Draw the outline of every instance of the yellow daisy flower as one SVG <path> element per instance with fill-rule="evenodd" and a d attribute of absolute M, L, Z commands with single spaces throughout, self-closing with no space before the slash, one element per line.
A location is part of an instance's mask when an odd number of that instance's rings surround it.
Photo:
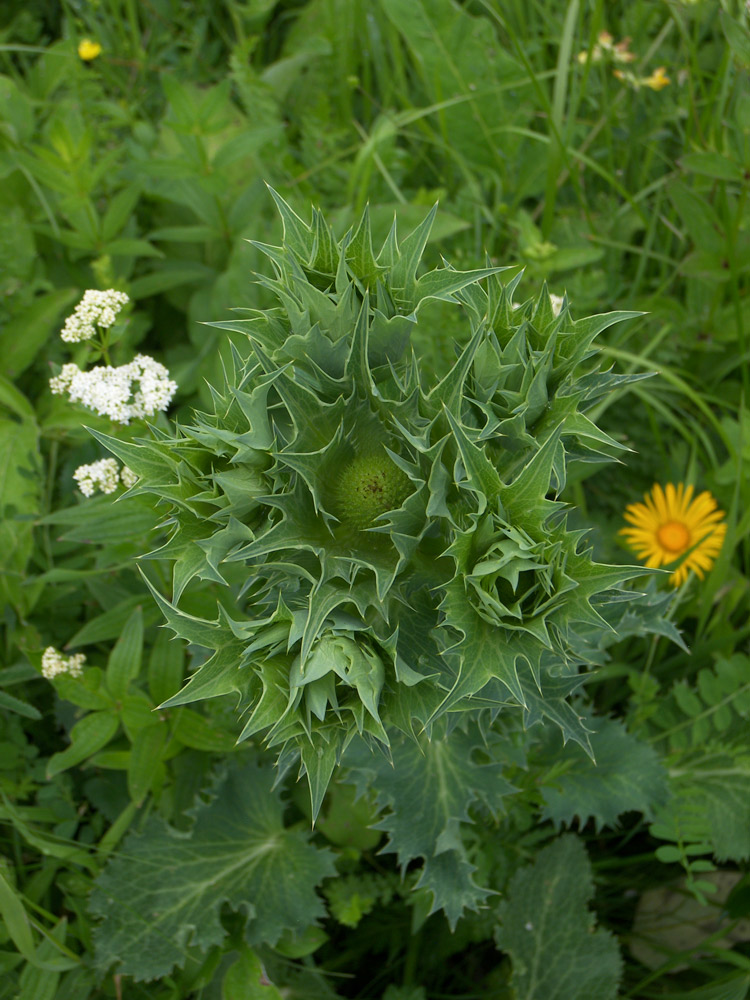
<path fill-rule="evenodd" d="M 693 499 L 694 487 L 680 484 L 676 487 L 669 482 L 664 490 L 658 483 L 644 497 L 645 503 L 628 504 L 624 517 L 633 526 L 621 529 L 619 533 L 626 537 L 628 546 L 651 568 L 666 566 L 680 560 L 669 580 L 676 587 L 685 582 L 691 569 L 702 579 L 713 564 L 721 549 L 727 530 L 726 524 L 721 522 L 725 514 L 717 508 L 717 503 L 709 492 L 705 491 Z"/>
<path fill-rule="evenodd" d="M 80 59 L 84 61 L 91 61 L 97 58 L 102 53 L 102 47 L 99 43 L 85 37 L 78 45 L 78 54 Z"/>

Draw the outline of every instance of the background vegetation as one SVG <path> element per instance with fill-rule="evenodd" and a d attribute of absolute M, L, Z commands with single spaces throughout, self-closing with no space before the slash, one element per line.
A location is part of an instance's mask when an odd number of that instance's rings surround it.
<path fill-rule="evenodd" d="M 735 0 L 568 0 L 314 0 L 4 2 L 0 15 L 0 588 L 4 605 L 0 675 L 0 996 L 27 999 L 357 997 L 373 1000 L 438 1000 L 443 997 L 670 997 L 740 1000 L 750 993 L 750 850 L 749 459 L 750 51 L 747 10 Z M 728 517 L 728 536 L 712 573 L 679 589 L 667 612 L 684 640 L 634 634 L 613 647 L 587 688 L 602 718 L 597 768 L 549 737 L 524 764 L 508 752 L 508 770 L 521 792 L 497 818 L 480 793 L 454 805 L 469 856 L 493 890 L 481 908 L 449 921 L 418 882 L 419 864 L 402 868 L 383 847 L 409 834 L 392 821 L 395 778 L 379 759 L 334 779 L 311 838 L 307 793 L 290 775 L 273 791 L 264 771 L 248 800 L 236 775 L 248 756 L 230 698 L 153 713 L 201 662 L 201 647 L 170 643 L 135 565 L 158 524 L 146 503 L 80 496 L 72 472 L 104 453 L 83 425 L 108 433 L 112 425 L 49 393 L 49 375 L 72 356 L 58 332 L 86 288 L 121 288 L 134 304 L 118 349 L 145 352 L 165 363 L 179 387 L 170 415 L 187 424 L 195 407 L 204 408 L 242 335 L 204 325 L 239 307 L 268 308 L 274 297 L 254 276 L 269 264 L 250 240 L 279 245 L 282 228 L 267 183 L 306 219 L 320 206 L 340 238 L 367 205 L 377 246 L 395 216 L 406 233 L 441 201 L 424 260 L 470 270 L 491 262 L 523 270 L 521 301 L 547 288 L 569 298 L 574 317 L 620 309 L 645 313 L 602 334 L 604 355 L 619 373 L 658 373 L 594 408 L 600 427 L 630 450 L 619 463 L 574 463 L 563 496 L 604 562 L 632 562 L 618 536 L 623 510 L 655 482 L 689 482 L 711 491 Z M 254 835 L 280 838 L 289 867 L 246 886 L 246 899 L 272 896 L 295 867 L 322 889 L 297 887 L 298 924 L 280 926 L 272 948 L 260 926 L 271 916 L 210 894 L 211 853 L 241 799 Z M 182 898 L 203 886 L 174 956 L 158 934 L 143 945 L 141 970 L 127 964 L 127 893 L 134 869 Z M 427 304 L 435 332 L 414 345 L 440 375 L 465 332 L 442 302 Z M 49 645 L 88 657 L 85 679 L 41 677 L 41 653 Z M 185 596 L 198 616 L 216 601 L 208 584 Z M 166 590 L 165 567 L 156 559 L 143 567 L 150 582 Z M 199 933 L 211 906 L 222 934 Z M 102 46 L 95 59 L 78 56 L 84 38 Z"/>

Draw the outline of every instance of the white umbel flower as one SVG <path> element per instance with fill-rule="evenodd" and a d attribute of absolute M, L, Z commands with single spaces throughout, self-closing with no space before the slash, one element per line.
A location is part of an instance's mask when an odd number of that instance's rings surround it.
<path fill-rule="evenodd" d="M 127 466 L 124 465 L 120 473 L 120 479 L 123 485 L 128 489 L 135 485 L 138 480 L 138 476 Z"/>
<path fill-rule="evenodd" d="M 73 677 L 80 677 L 82 673 L 82 667 L 86 659 L 85 654 L 76 654 L 70 657 L 65 657 L 52 646 L 48 646 L 42 656 L 42 675 L 47 679 L 51 680 L 61 674 L 67 674 Z"/>
<path fill-rule="evenodd" d="M 153 415 L 160 411 L 166 411 L 177 387 L 177 383 L 169 379 L 169 372 L 165 367 L 151 357 L 139 354 L 126 368 L 130 368 L 130 379 L 139 383 L 139 388 L 134 393 L 134 397 L 131 406 L 131 417 L 144 417 Z"/>
<path fill-rule="evenodd" d="M 73 363 L 67 363 L 62 366 L 60 374 L 50 379 L 50 387 L 53 394 L 61 394 L 67 392 L 72 384 L 75 377 L 82 373 L 77 365 Z"/>
<path fill-rule="evenodd" d="M 128 489 L 137 483 L 138 476 L 126 466 L 120 467 L 116 460 L 112 458 L 105 458 L 93 463 L 80 466 L 75 470 L 73 476 L 83 496 L 90 497 L 98 490 L 105 494 L 111 494 L 117 489 L 120 483 Z"/>
<path fill-rule="evenodd" d="M 96 337 L 96 327 L 107 328 L 112 326 L 123 306 L 130 301 L 126 293 L 110 289 L 105 291 L 87 290 L 72 315 L 67 318 L 60 337 L 65 342 L 76 343 Z"/>
<path fill-rule="evenodd" d="M 51 391 L 55 394 L 67 393 L 72 402 L 79 402 L 88 408 L 119 423 L 127 425 L 131 419 L 152 416 L 157 412 L 166 410 L 178 385 L 169 378 L 169 372 L 163 365 L 146 355 L 137 355 L 132 362 L 122 366 L 99 366 L 83 372 L 76 364 L 64 364 L 60 374 L 50 380 Z"/>
<path fill-rule="evenodd" d="M 116 460 L 112 458 L 105 458 L 96 462 L 78 467 L 72 476 L 76 481 L 81 492 L 85 496 L 90 497 L 98 490 L 106 494 L 112 493 L 117 489 L 120 480 L 119 471 L 119 466 Z"/>

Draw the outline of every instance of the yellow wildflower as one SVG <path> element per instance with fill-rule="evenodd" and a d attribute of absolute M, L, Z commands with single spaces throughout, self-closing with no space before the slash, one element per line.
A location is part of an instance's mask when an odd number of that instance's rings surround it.
<path fill-rule="evenodd" d="M 624 517 L 633 526 L 621 529 L 619 533 L 626 537 L 628 545 L 648 567 L 657 568 L 680 561 L 670 576 L 670 582 L 676 587 L 685 582 L 691 569 L 701 578 L 712 566 L 721 549 L 727 531 L 723 512 L 717 509 L 717 502 L 707 490 L 693 500 L 694 487 L 681 484 L 676 487 L 669 482 L 664 490 L 657 484 L 644 497 L 645 503 L 628 504 Z"/>
<path fill-rule="evenodd" d="M 642 80 L 642 85 L 650 88 L 655 91 L 658 91 L 670 84 L 670 79 L 666 74 L 664 67 L 658 67 L 649 77 Z"/>
<path fill-rule="evenodd" d="M 87 62 L 95 59 L 102 53 L 102 47 L 98 42 L 85 38 L 78 44 L 78 54 L 80 59 Z"/>

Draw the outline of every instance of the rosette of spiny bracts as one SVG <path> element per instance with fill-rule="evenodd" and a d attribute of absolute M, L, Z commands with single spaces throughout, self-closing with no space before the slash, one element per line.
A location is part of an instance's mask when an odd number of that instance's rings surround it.
<path fill-rule="evenodd" d="M 173 560 L 173 594 L 153 593 L 174 633 L 213 652 L 167 707 L 237 692 L 244 723 L 241 738 L 262 735 L 285 768 L 297 763 L 308 776 L 315 813 L 334 768 L 355 736 L 388 749 L 389 734 L 423 732 L 445 713 L 520 711 L 527 725 L 546 720 L 586 747 L 587 732 L 570 700 L 612 630 L 602 616 L 609 602 L 623 599 L 622 584 L 642 570 L 593 563 L 580 531 L 568 530 L 562 504 L 551 498 L 563 488 L 568 459 L 614 457 L 622 447 L 584 415 L 591 403 L 627 379 L 598 369 L 594 340 L 600 331 L 635 314 L 614 313 L 573 321 L 566 305 L 556 317 L 546 291 L 517 308 L 512 301 L 519 279 L 503 281 L 503 267 L 460 272 L 447 265 L 419 274 L 434 212 L 399 244 L 395 225 L 377 256 L 373 251 L 366 212 L 355 232 L 337 241 L 319 212 L 307 225 L 275 194 L 285 224 L 282 247 L 262 246 L 276 274 L 258 279 L 278 296 L 279 307 L 211 325 L 247 335 L 246 348 L 234 350 L 224 384 L 213 389 L 213 412 L 196 414 L 193 423 L 131 444 L 99 436 L 140 478 L 132 493 L 151 494 L 166 512 L 170 541 L 151 556 Z M 435 376 L 409 346 L 423 302 L 438 297 L 464 314 L 467 334 L 450 369 Z M 180 608 L 183 592 L 197 580 L 213 585 L 219 604 L 215 620 L 194 617 Z"/>

